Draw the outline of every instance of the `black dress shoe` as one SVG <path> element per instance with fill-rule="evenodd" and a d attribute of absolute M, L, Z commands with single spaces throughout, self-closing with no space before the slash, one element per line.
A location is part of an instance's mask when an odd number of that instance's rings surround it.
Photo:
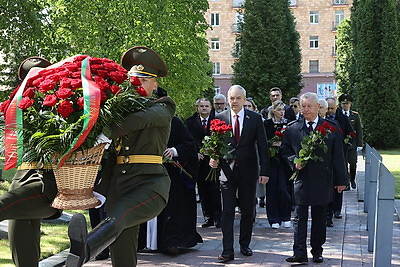
<path fill-rule="evenodd" d="M 265 203 L 264 199 L 260 199 L 259 202 L 259 206 L 260 208 L 264 208 L 265 207 Z"/>
<path fill-rule="evenodd" d="M 95 258 L 95 260 L 105 260 L 109 258 L 109 254 L 107 253 L 108 254 L 104 253 L 102 253 L 98 254 Z"/>
<path fill-rule="evenodd" d="M 351 181 L 351 187 L 352 189 L 356 189 L 356 182 L 355 181 Z"/>
<path fill-rule="evenodd" d="M 248 247 L 241 247 L 240 250 L 241 254 L 245 256 L 252 256 L 253 254 L 252 250 Z"/>
<path fill-rule="evenodd" d="M 210 219 L 207 219 L 205 223 L 203 224 L 202 225 L 203 228 L 214 226 L 214 221 Z"/>
<path fill-rule="evenodd" d="M 335 213 L 334 211 L 334 217 L 338 219 L 341 219 L 342 217 L 341 212 L 340 211 L 336 211 Z"/>
<path fill-rule="evenodd" d="M 215 221 L 215 227 L 217 228 L 221 228 L 221 221 L 217 221 L 216 223 Z"/>
<path fill-rule="evenodd" d="M 229 261 L 234 260 L 234 252 L 230 250 L 224 250 L 221 255 L 218 256 L 218 259 L 220 263 L 224 263 Z"/>
<path fill-rule="evenodd" d="M 319 256 L 313 256 L 313 262 L 316 263 L 322 263 L 323 262 L 323 258 L 322 255 L 317 255 Z"/>
<path fill-rule="evenodd" d="M 289 262 L 297 262 L 299 263 L 308 262 L 308 258 L 305 256 L 299 256 L 293 255 L 295 256 L 292 256 L 288 258 L 286 258 L 286 261 Z"/>
<path fill-rule="evenodd" d="M 334 225 L 332 219 L 327 219 L 326 223 L 327 227 L 333 227 Z"/>
<path fill-rule="evenodd" d="M 162 250 L 162 251 L 164 254 L 175 255 L 179 254 L 180 252 L 179 248 L 172 246 L 168 247 L 167 247 L 163 249 Z"/>

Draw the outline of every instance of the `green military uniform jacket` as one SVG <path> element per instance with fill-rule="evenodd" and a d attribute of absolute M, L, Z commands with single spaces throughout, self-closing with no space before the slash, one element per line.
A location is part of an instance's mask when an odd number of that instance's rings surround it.
<path fill-rule="evenodd" d="M 357 153 L 356 148 L 358 147 L 362 147 L 363 145 L 363 139 L 362 126 L 360 117 L 358 113 L 358 112 L 351 110 L 350 111 L 349 119 L 354 130 L 356 135 L 356 137 L 351 140 L 351 145 L 353 145 L 349 148 L 348 159 L 349 163 L 354 165 L 357 161 Z"/>
<path fill-rule="evenodd" d="M 172 99 L 168 97 L 164 97 L 155 101 L 152 106 L 145 110 L 128 115 L 121 125 L 113 125 L 112 130 L 111 139 L 121 138 L 122 144 L 118 152 L 110 152 L 109 159 L 104 171 L 102 184 L 97 191 L 107 194 L 106 210 L 108 210 L 123 196 L 127 194 L 134 188 L 140 187 L 143 181 L 146 180 L 146 188 L 160 194 L 167 202 L 170 182 L 168 174 L 165 168 L 162 164 L 148 164 L 144 163 L 126 164 L 116 164 L 116 156 L 143 155 L 151 155 L 162 156 L 166 148 L 170 132 L 172 118 L 175 112 L 175 104 Z M 104 189 L 104 184 L 108 186 Z"/>

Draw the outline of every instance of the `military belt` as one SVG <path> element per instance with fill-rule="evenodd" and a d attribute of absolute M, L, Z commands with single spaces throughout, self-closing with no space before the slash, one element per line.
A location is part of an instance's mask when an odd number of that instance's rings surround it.
<path fill-rule="evenodd" d="M 37 169 L 52 169 L 52 166 L 50 165 L 46 165 L 42 163 L 36 162 L 22 162 L 22 163 L 19 167 L 18 165 L 18 170 L 22 170 Z"/>
<path fill-rule="evenodd" d="M 145 163 L 162 164 L 162 158 L 161 156 L 153 155 L 128 155 L 126 156 L 118 156 L 117 159 L 117 164 L 140 163 Z"/>

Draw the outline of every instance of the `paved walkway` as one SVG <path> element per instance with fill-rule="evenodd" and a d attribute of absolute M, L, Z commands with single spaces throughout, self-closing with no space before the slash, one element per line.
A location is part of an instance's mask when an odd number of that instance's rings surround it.
<path fill-rule="evenodd" d="M 254 253 L 251 257 L 242 256 L 239 251 L 238 242 L 238 228 L 240 215 L 237 213 L 235 224 L 235 260 L 225 264 L 217 263 L 217 256 L 222 252 L 222 235 L 220 229 L 213 228 L 200 228 L 203 221 L 200 211 L 198 218 L 198 231 L 203 238 L 204 242 L 191 249 L 187 249 L 177 256 L 169 256 L 159 253 L 138 253 L 138 266 L 233 266 L 237 265 L 244 266 L 296 266 L 302 264 L 288 264 L 284 259 L 292 255 L 293 233 L 293 228 L 272 229 L 266 221 L 265 209 L 257 208 L 257 214 L 251 246 Z M 309 261 L 308 266 L 373 266 L 373 254 L 367 251 L 368 241 L 368 233 L 366 229 L 367 214 L 363 212 L 363 202 L 359 202 L 357 190 L 352 190 L 344 192 L 342 219 L 334 219 L 334 227 L 327 229 L 327 241 L 324 246 L 324 262 L 320 264 L 313 264 L 309 249 Z M 400 223 L 397 213 L 394 218 L 392 266 L 400 266 Z M 111 266 L 111 260 L 87 262 L 84 267 Z M 364 163 L 360 162 L 358 169 L 358 179 L 363 178 Z M 396 205 L 400 204 L 397 200 Z"/>

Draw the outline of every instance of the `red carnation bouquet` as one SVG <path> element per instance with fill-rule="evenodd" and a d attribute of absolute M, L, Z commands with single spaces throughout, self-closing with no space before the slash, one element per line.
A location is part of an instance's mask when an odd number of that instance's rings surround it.
<path fill-rule="evenodd" d="M 228 152 L 228 145 L 227 138 L 232 136 L 232 126 L 225 123 L 225 122 L 218 119 L 213 119 L 210 124 L 210 128 L 211 134 L 210 136 L 205 136 L 203 142 L 203 146 L 200 150 L 200 154 L 201 153 L 208 156 L 213 159 L 217 159 L 227 157 L 227 158 L 231 156 Z M 217 181 L 218 168 L 212 168 L 205 180 Z"/>
<path fill-rule="evenodd" d="M 353 139 L 357 136 L 356 135 L 354 132 L 350 132 L 344 139 L 344 144 L 349 146 L 350 147 L 352 146 L 351 141 Z"/>
<path fill-rule="evenodd" d="M 141 93 L 142 88 L 139 80 L 134 79 L 129 83 L 126 70 L 112 60 L 105 58 L 96 58 L 83 55 L 77 55 L 43 69 L 35 68 L 31 69 L 21 85 L 16 88 L 9 98 L 0 105 L 0 111 L 5 114 L 5 169 L 10 169 L 18 166 L 23 162 L 31 162 L 36 161 L 51 165 L 55 161 L 60 166 L 67 157 L 78 148 L 82 150 L 90 148 L 96 144 L 97 136 L 102 132 L 107 136 L 111 131 L 110 124 L 121 122 L 126 114 L 143 109 L 149 101 L 132 91 L 132 85 Z"/>
<path fill-rule="evenodd" d="M 268 140 L 269 148 L 269 154 L 270 158 L 276 157 L 277 156 L 280 145 L 279 146 L 275 145 L 277 142 L 281 142 L 283 137 L 286 126 L 285 126 L 280 130 L 275 131 L 275 135 L 270 139 Z"/>
<path fill-rule="evenodd" d="M 317 149 L 322 149 L 325 154 L 328 149 L 326 144 L 324 141 L 328 136 L 331 133 L 336 131 L 336 128 L 328 123 L 326 120 L 322 125 L 317 126 L 314 131 L 311 132 L 310 135 L 304 137 L 301 143 L 301 148 L 298 157 L 293 160 L 295 164 L 299 163 L 303 168 L 310 161 L 323 161 L 323 158 L 319 156 L 315 153 Z M 289 180 L 296 180 L 299 174 L 299 170 L 297 168 Z"/>

